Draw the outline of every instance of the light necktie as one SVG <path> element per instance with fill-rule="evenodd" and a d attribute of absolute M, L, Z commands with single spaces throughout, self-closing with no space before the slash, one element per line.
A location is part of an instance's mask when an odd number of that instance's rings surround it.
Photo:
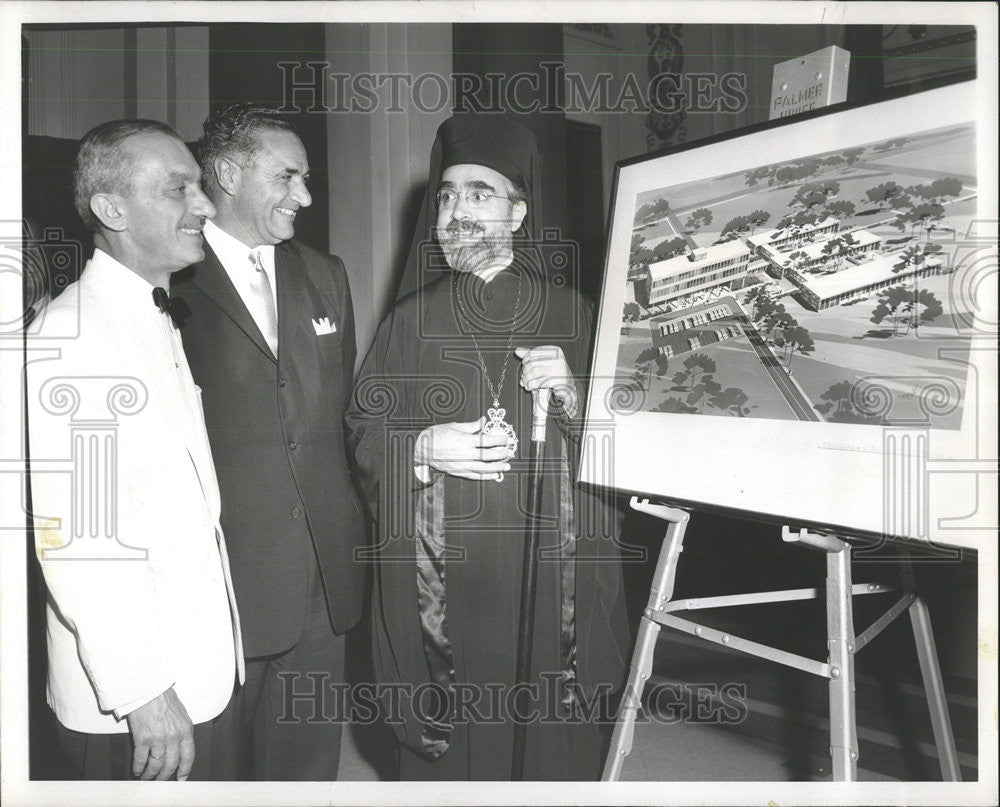
<path fill-rule="evenodd" d="M 259 250 L 252 250 L 248 256 L 252 265 L 250 277 L 250 289 L 255 298 L 262 320 L 258 319 L 258 324 L 265 339 L 274 356 L 277 357 L 278 344 L 277 315 L 274 297 L 269 279 L 263 265 Z"/>

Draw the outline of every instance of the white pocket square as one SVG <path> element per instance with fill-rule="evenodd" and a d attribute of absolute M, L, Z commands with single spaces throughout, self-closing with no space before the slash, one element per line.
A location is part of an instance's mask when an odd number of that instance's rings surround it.
<path fill-rule="evenodd" d="M 316 335 L 322 335 L 333 334 L 337 332 L 337 328 L 336 323 L 331 323 L 328 317 L 324 317 L 320 319 L 311 319 Z"/>

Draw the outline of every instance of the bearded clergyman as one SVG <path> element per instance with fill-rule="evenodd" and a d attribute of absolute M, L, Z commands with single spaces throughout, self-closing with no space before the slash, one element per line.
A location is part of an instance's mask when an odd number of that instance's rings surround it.
<path fill-rule="evenodd" d="M 457 114 L 441 125 L 431 154 L 430 182 L 404 280 L 416 289 L 401 299 L 382 323 L 361 371 L 347 419 L 365 496 L 378 525 L 377 566 L 372 619 L 375 668 L 401 747 L 401 780 L 501 780 L 510 777 L 514 722 L 528 721 L 524 779 L 595 780 L 601 771 L 607 695 L 621 685 L 628 641 L 615 517 L 606 502 L 575 484 L 592 330 L 592 311 L 560 273 L 557 283 L 540 229 L 540 157 L 534 134 L 508 116 Z M 528 480 L 526 456 L 532 413 L 532 391 L 550 389 L 541 509 L 541 537 L 532 661 L 529 709 L 516 708 L 515 670 Z"/>

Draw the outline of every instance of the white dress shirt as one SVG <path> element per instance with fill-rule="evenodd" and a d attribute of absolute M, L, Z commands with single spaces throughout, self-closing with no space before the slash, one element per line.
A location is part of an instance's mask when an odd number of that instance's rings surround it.
<path fill-rule="evenodd" d="M 207 220 L 203 232 L 204 236 L 215 253 L 261 332 L 266 333 L 267 316 L 250 287 L 250 273 L 254 268 L 249 256 L 252 251 L 259 251 L 262 266 L 268 279 L 277 313 L 277 289 L 275 273 L 275 258 L 274 245 L 263 245 L 253 248 L 249 247 L 214 224 L 211 220 Z"/>

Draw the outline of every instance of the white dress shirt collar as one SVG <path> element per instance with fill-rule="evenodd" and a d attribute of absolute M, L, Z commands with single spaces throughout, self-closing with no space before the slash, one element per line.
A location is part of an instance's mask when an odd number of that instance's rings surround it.
<path fill-rule="evenodd" d="M 265 270 L 268 274 L 273 286 L 274 280 L 274 263 L 275 245 L 266 244 L 253 248 L 249 247 L 238 239 L 228 233 L 210 220 L 206 220 L 203 233 L 209 244 L 229 273 L 229 266 L 242 272 L 248 261 L 249 254 L 254 250 L 260 253 Z"/>
<path fill-rule="evenodd" d="M 151 311 L 155 309 L 152 294 L 154 287 L 149 281 L 100 249 L 96 248 L 86 268 L 93 278 L 100 278 L 102 282 L 102 294 L 113 299 L 115 305 L 124 305 L 128 311 L 133 306 L 142 311 L 141 306 L 146 306 Z"/>
<path fill-rule="evenodd" d="M 259 252 L 264 270 L 267 275 L 277 308 L 277 289 L 275 265 L 275 245 L 262 245 L 252 249 L 216 225 L 210 220 L 206 220 L 203 232 L 204 236 L 219 260 L 253 318 L 260 326 L 262 316 L 250 290 L 249 277 L 250 253 L 255 250 Z"/>

